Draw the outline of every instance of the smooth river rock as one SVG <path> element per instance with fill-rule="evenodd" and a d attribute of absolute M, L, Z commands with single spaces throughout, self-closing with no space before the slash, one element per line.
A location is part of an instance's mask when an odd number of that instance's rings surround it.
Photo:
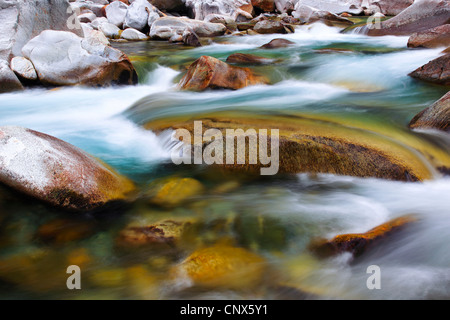
<path fill-rule="evenodd" d="M 55 206 L 66 209 L 84 211 L 96 208 L 114 200 L 124 200 L 129 192 L 134 189 L 132 182 L 118 174 L 106 165 L 73 145 L 48 135 L 22 127 L 6 126 L 0 128 L 0 182 L 12 188 Z"/>
<path fill-rule="evenodd" d="M 186 75 L 179 81 L 179 86 L 182 90 L 201 91 L 208 89 L 230 89 L 237 90 L 252 85 L 268 83 L 266 79 L 253 73 L 249 68 L 244 68 L 233 66 L 215 58 L 207 56 L 202 56 L 190 66 Z"/>
<path fill-rule="evenodd" d="M 11 69 L 19 76 L 25 79 L 30 80 L 36 80 L 38 79 L 37 74 L 31 61 L 23 57 L 14 57 L 11 61 Z"/>
<path fill-rule="evenodd" d="M 408 47 L 417 48 L 427 48 L 446 47 L 450 46 L 450 24 L 447 24 L 430 29 L 421 32 L 415 33 L 409 38 L 408 43 Z"/>
<path fill-rule="evenodd" d="M 224 34 L 227 29 L 225 25 L 218 23 L 212 23 L 180 17 L 162 17 L 153 22 L 150 31 L 150 37 L 154 39 L 168 40 L 175 35 L 182 35 L 187 30 L 193 30 L 198 36 L 203 37 L 211 37 L 220 36 Z"/>
<path fill-rule="evenodd" d="M 211 14 L 219 14 L 229 16 L 236 20 L 240 15 L 248 19 L 252 19 L 253 7 L 250 0 L 185 0 L 186 7 L 190 9 L 193 13 L 196 20 L 203 20 L 207 16 Z"/>
<path fill-rule="evenodd" d="M 425 109 L 418 114 L 413 118 L 409 124 L 410 128 L 417 129 L 436 129 L 445 131 L 450 132 L 450 91 L 429 107 Z"/>
<path fill-rule="evenodd" d="M 238 111 L 224 111 L 178 117 L 168 117 L 147 122 L 144 127 L 157 133 L 169 130 L 185 129 L 193 135 L 194 129 L 194 121 L 202 121 L 202 130 L 218 129 L 225 138 L 227 129 L 233 130 L 242 129 L 244 132 L 253 128 L 259 141 L 259 130 L 266 128 L 271 142 L 270 129 L 279 129 L 279 157 L 277 174 L 318 173 L 326 173 L 359 177 L 369 177 L 403 181 L 422 181 L 432 179 L 439 175 L 436 171 L 450 169 L 450 156 L 415 135 L 409 135 L 404 130 L 367 124 L 337 119 L 329 116 L 308 115 L 292 112 L 285 114 L 270 113 L 266 114 Z M 249 164 L 247 151 L 243 164 L 228 164 L 226 160 L 226 147 L 220 156 L 223 164 L 214 164 L 220 169 L 233 172 L 239 171 L 260 174 L 262 168 L 267 168 L 273 164 L 264 165 L 258 160 L 256 164 Z M 266 142 L 267 148 L 271 150 L 271 143 Z M 243 152 L 239 146 L 235 153 Z M 140 115 L 147 117 L 143 110 Z"/>
<path fill-rule="evenodd" d="M 10 68 L 9 64 L 4 60 L 0 60 L 0 93 L 10 92 L 15 91 L 22 90 L 24 89 L 20 81 L 16 75 Z"/>
<path fill-rule="evenodd" d="M 450 53 L 435 59 L 420 67 L 414 71 L 409 74 L 411 77 L 428 82 L 437 84 L 442 85 L 450 85 Z"/>
<path fill-rule="evenodd" d="M 396 16 L 380 23 L 380 28 L 371 28 L 367 34 L 377 36 L 386 35 L 410 35 L 414 33 L 423 31 L 442 25 L 450 23 L 450 2 L 447 0 L 422 0 L 420 1 L 416 1 Z"/>
<path fill-rule="evenodd" d="M 75 14 L 71 12 L 68 0 L 52 0 L 40 1 L 18 0 L 0 0 L 0 20 L 2 24 L 2 30 L 0 33 L 0 59 L 4 59 L 8 61 L 14 56 L 21 56 L 22 47 L 32 38 L 38 35 L 44 30 L 48 29 L 69 31 L 82 37 L 83 33 L 79 23 L 78 18 Z"/>
<path fill-rule="evenodd" d="M 118 50 L 100 43 L 94 43 L 87 38 L 82 38 L 72 33 L 68 32 L 47 30 L 31 40 L 25 45 L 22 51 L 24 57 L 30 60 L 33 64 L 42 83 L 46 85 L 80 85 L 99 86 L 118 84 L 137 84 L 137 75 L 135 69 L 126 55 Z"/>
<path fill-rule="evenodd" d="M 381 240 L 385 239 L 393 234 L 398 232 L 418 220 L 413 216 L 402 216 L 382 224 L 364 233 L 346 234 L 339 235 L 328 241 L 317 241 L 310 246 L 310 249 L 317 254 L 325 257 L 333 254 L 337 254 L 345 252 L 351 252 L 356 258 L 368 250 L 379 244 Z"/>

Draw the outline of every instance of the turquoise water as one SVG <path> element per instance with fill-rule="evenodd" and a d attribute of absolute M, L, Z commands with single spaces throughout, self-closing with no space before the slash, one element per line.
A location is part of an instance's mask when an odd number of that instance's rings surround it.
<path fill-rule="evenodd" d="M 406 183 L 328 175 L 300 175 L 248 180 L 236 175 L 219 175 L 204 167 L 177 167 L 171 164 L 169 138 L 141 128 L 148 121 L 178 115 L 228 110 L 242 110 L 265 114 L 288 114 L 294 112 L 345 119 L 349 125 L 358 123 L 395 130 L 427 141 L 436 148 L 450 155 L 449 138 L 435 133 L 408 132 L 407 124 L 414 115 L 445 94 L 446 88 L 425 84 L 409 78 L 407 74 L 440 54 L 441 49 L 412 50 L 406 48 L 407 37 L 367 37 L 363 35 L 339 33 L 338 29 L 317 24 L 309 27 L 300 27 L 295 34 L 280 36 L 296 43 L 293 47 L 266 51 L 258 48 L 273 39 L 273 35 L 236 37 L 230 36 L 212 40 L 211 44 L 195 49 L 154 42 L 113 44 L 130 56 L 140 75 L 140 84 L 133 87 L 95 89 L 81 88 L 62 88 L 57 90 L 31 89 L 24 92 L 0 95 L 0 117 L 2 125 L 19 125 L 50 134 L 75 145 L 105 161 L 141 186 L 146 186 L 156 178 L 178 175 L 193 177 L 202 182 L 208 189 L 187 203 L 171 209 L 155 207 L 143 198 L 128 206 L 113 208 L 99 215 L 76 216 L 51 208 L 4 189 L 0 205 L 0 298 L 153 299 L 182 298 L 257 298 L 280 299 L 296 295 L 284 284 L 289 283 L 295 290 L 307 292 L 309 298 L 380 299 L 450 298 L 450 256 L 448 252 L 450 217 L 447 197 L 450 191 L 450 179 L 440 176 L 424 183 Z M 196 249 L 219 242 L 225 239 L 263 256 L 270 271 L 257 287 L 226 290 L 219 286 L 208 289 L 193 287 L 183 279 L 170 277 L 170 270 Z M 276 59 L 272 65 L 251 67 L 257 72 L 267 75 L 274 84 L 249 87 L 236 91 L 179 92 L 175 86 L 189 64 L 202 55 L 209 55 L 222 59 L 235 52 L 250 53 Z M 407 214 L 415 214 L 420 220 L 414 227 L 356 262 L 352 262 L 346 254 L 322 261 L 311 256 L 306 248 L 313 238 L 330 238 L 341 233 L 364 232 L 388 220 Z M 117 234 L 131 221 L 146 219 L 171 219 L 189 218 L 194 220 L 194 232 L 175 253 L 119 250 L 115 245 Z M 44 242 L 35 237 L 39 227 L 55 218 L 68 220 L 67 224 L 89 225 L 89 231 L 79 239 L 58 244 Z M 78 292 L 67 291 L 65 267 L 72 256 L 91 261 L 83 271 L 83 289 Z M 380 265 L 382 272 L 382 290 L 368 290 L 366 267 L 373 264 Z M 138 286 L 131 280 L 135 266 L 145 269 L 144 286 Z M 236 182 L 237 187 L 219 195 L 209 191 L 229 181 Z"/>

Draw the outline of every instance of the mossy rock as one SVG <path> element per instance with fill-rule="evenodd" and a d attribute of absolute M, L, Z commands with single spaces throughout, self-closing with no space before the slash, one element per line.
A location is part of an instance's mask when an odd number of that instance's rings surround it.
<path fill-rule="evenodd" d="M 171 178 L 165 178 L 154 181 L 150 186 L 149 194 L 151 197 L 150 202 L 164 207 L 175 207 L 190 199 L 203 193 L 204 191 L 204 186 L 197 179 L 189 178 L 169 177 Z"/>

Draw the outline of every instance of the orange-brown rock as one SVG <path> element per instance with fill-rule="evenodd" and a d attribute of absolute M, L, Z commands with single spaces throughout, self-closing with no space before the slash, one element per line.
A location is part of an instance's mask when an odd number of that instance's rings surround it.
<path fill-rule="evenodd" d="M 188 70 L 186 75 L 179 81 L 179 86 L 182 90 L 201 91 L 208 89 L 228 89 L 237 90 L 252 85 L 267 83 L 268 81 L 264 78 L 253 73 L 253 71 L 248 68 L 243 68 L 230 65 L 213 57 L 206 56 L 202 56 L 191 65 Z"/>
<path fill-rule="evenodd" d="M 49 135 L 21 127 L 7 126 L 0 128 L 0 182 L 16 190 L 35 198 L 61 208 L 80 211 L 90 210 L 115 200 L 124 200 L 134 188 L 133 183 L 113 170 L 104 163 L 72 145 Z"/>
<path fill-rule="evenodd" d="M 360 255 L 372 246 L 376 245 L 379 241 L 404 228 L 411 223 L 416 221 L 416 218 L 412 216 L 403 216 L 387 222 L 372 229 L 365 233 L 347 234 L 339 235 L 328 241 L 326 240 L 320 240 L 313 242 L 310 248 L 313 252 L 320 256 L 328 256 L 333 254 L 337 254 L 345 252 L 349 252 L 356 256 Z"/>
<path fill-rule="evenodd" d="M 450 131 L 450 91 L 431 106 L 425 109 L 415 116 L 410 122 L 409 127 L 415 129 L 436 129 L 446 131 Z"/>
<path fill-rule="evenodd" d="M 248 65 L 260 65 L 269 64 L 275 61 L 273 60 L 275 59 L 271 59 L 258 56 L 250 54 L 236 53 L 234 53 L 227 58 L 226 62 L 229 63 Z"/>

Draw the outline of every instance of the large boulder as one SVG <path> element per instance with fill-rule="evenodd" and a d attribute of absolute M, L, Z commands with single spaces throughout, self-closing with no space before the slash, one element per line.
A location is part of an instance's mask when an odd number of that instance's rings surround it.
<path fill-rule="evenodd" d="M 418 114 L 413 118 L 409 124 L 410 128 L 417 129 L 436 129 L 445 131 L 450 132 L 450 91 L 431 106 L 425 109 Z"/>
<path fill-rule="evenodd" d="M 203 37 L 209 37 L 220 36 L 224 34 L 226 30 L 226 26 L 222 24 L 218 23 L 212 23 L 180 17 L 163 17 L 156 20 L 152 25 L 150 31 L 150 37 L 154 39 L 158 39 L 165 40 L 169 39 L 175 35 L 181 35 L 187 30 L 191 30 L 195 32 L 198 36 Z"/>
<path fill-rule="evenodd" d="M 24 57 L 30 60 L 33 64 L 37 72 L 39 79 L 43 84 L 50 85 L 92 85 L 137 84 L 137 75 L 133 66 L 127 56 L 118 50 L 99 42 L 92 41 L 88 38 L 82 38 L 70 32 L 47 30 L 31 40 L 24 46 L 22 52 Z"/>
<path fill-rule="evenodd" d="M 24 89 L 20 81 L 16 75 L 10 68 L 9 63 L 4 60 L 0 60 L 0 93 L 22 90 Z"/>
<path fill-rule="evenodd" d="M 421 32 L 415 33 L 409 38 L 408 43 L 408 47 L 416 48 L 421 47 L 425 48 L 446 47 L 450 46 L 450 24 L 446 24 L 441 26 L 440 26 Z"/>
<path fill-rule="evenodd" d="M 0 128 L 0 182 L 28 195 L 58 207 L 74 210 L 91 210 L 114 200 L 123 200 L 134 187 L 132 183 L 98 160 L 87 154 L 83 151 L 68 143 L 51 136 L 25 128 L 8 126 Z"/>
<path fill-rule="evenodd" d="M 248 141 L 262 141 L 272 153 L 278 148 L 278 152 L 268 161 L 251 164 L 249 160 L 249 152 L 244 149 L 246 144 L 249 150 L 257 150 L 254 146 L 248 146 L 249 142 L 234 148 L 234 155 L 240 154 L 245 156 L 240 163 L 229 163 L 225 145 L 217 157 L 222 159 L 222 163 L 215 162 L 218 167 L 229 172 L 242 171 L 261 175 L 263 169 L 272 170 L 270 174 L 325 173 L 361 177 L 370 177 L 401 181 L 421 181 L 434 178 L 436 172 L 432 167 L 441 170 L 450 169 L 450 156 L 414 135 L 409 135 L 405 131 L 392 128 L 380 127 L 375 124 L 369 127 L 359 125 L 355 122 L 341 121 L 330 116 L 313 116 L 295 112 L 278 114 L 272 111 L 266 114 L 238 111 L 213 112 L 180 117 L 167 117 L 156 120 L 151 120 L 153 109 L 149 109 L 147 116 L 145 111 L 140 110 L 141 121 L 149 120 L 144 127 L 157 133 L 172 130 L 185 129 L 193 136 L 195 128 L 194 121 L 201 121 L 203 133 L 210 129 L 218 129 L 226 141 L 227 130 L 241 130 L 249 137 Z M 203 147 L 212 150 L 211 141 L 205 138 Z M 272 136 L 271 129 L 279 129 L 278 139 Z M 259 139 L 262 129 L 267 130 L 267 136 Z M 271 146 L 278 141 L 278 146 Z M 247 131 L 252 128 L 254 133 Z"/>
<path fill-rule="evenodd" d="M 172 12 L 185 11 L 186 7 L 183 0 L 149 0 L 150 3 L 154 6 L 160 10 L 162 10 Z"/>
<path fill-rule="evenodd" d="M 39 1 L 39 4 L 35 1 L 21 0 L 0 0 L 0 20 L 2 23 L 2 32 L 0 32 L 0 58 L 9 62 L 13 56 L 21 56 L 22 47 L 32 38 L 38 35 L 44 30 L 48 29 L 70 31 L 77 35 L 84 36 L 77 17 L 75 13 L 71 11 L 68 0 L 57 0 Z"/>
<path fill-rule="evenodd" d="M 370 230 L 364 233 L 345 234 L 339 235 L 330 240 L 316 240 L 310 245 L 310 249 L 317 254 L 324 257 L 335 254 L 339 254 L 345 252 L 351 252 L 356 258 L 368 250 L 379 244 L 383 240 L 389 237 L 407 227 L 418 220 L 413 216 L 404 216 L 389 221 Z"/>
<path fill-rule="evenodd" d="M 423 0 L 415 2 L 396 16 L 380 23 L 379 28 L 371 28 L 367 34 L 376 36 L 381 35 L 411 35 L 412 33 L 424 31 L 441 25 L 450 23 L 450 2 L 447 0 Z"/>
<path fill-rule="evenodd" d="M 182 262 L 171 270 L 172 276 L 176 279 L 180 278 L 183 279 L 187 278 L 196 286 L 211 288 L 240 289 L 247 289 L 256 286 L 261 282 L 266 271 L 266 263 L 264 258 L 254 253 L 243 248 L 220 245 L 200 249 L 194 252 Z"/>
<path fill-rule="evenodd" d="M 293 11 L 298 10 L 298 7 L 303 6 L 309 6 L 314 8 L 320 11 L 327 11 L 336 14 L 340 14 L 345 12 L 355 14 L 357 15 L 362 13 L 364 11 L 362 5 L 361 0 L 297 0 Z"/>
<path fill-rule="evenodd" d="M 262 77 L 256 75 L 248 68 L 235 67 L 228 64 L 215 58 L 207 56 L 202 56 L 190 66 L 186 75 L 179 81 L 179 87 L 184 90 L 201 91 L 208 89 L 231 89 L 236 90 L 251 85 L 267 83 L 267 80 Z"/>
<path fill-rule="evenodd" d="M 139 41 L 148 40 L 148 36 L 141 32 L 133 28 L 126 28 L 121 34 L 121 38 L 124 39 L 132 41 Z"/>
<path fill-rule="evenodd" d="M 23 57 L 14 57 L 11 61 L 11 69 L 20 77 L 24 79 L 33 81 L 38 79 L 37 76 L 36 72 L 32 63 L 27 59 Z"/>
<path fill-rule="evenodd" d="M 444 85 L 450 85 L 450 53 L 435 59 L 420 67 L 408 75 L 414 78 L 425 81 L 437 84 Z"/>
<path fill-rule="evenodd" d="M 219 14 L 229 16 L 236 20 L 240 15 L 251 20 L 253 17 L 251 13 L 253 9 L 251 4 L 251 0 L 185 0 L 186 7 L 192 11 L 194 16 L 196 20 L 203 20 L 207 16 L 211 14 Z"/>

